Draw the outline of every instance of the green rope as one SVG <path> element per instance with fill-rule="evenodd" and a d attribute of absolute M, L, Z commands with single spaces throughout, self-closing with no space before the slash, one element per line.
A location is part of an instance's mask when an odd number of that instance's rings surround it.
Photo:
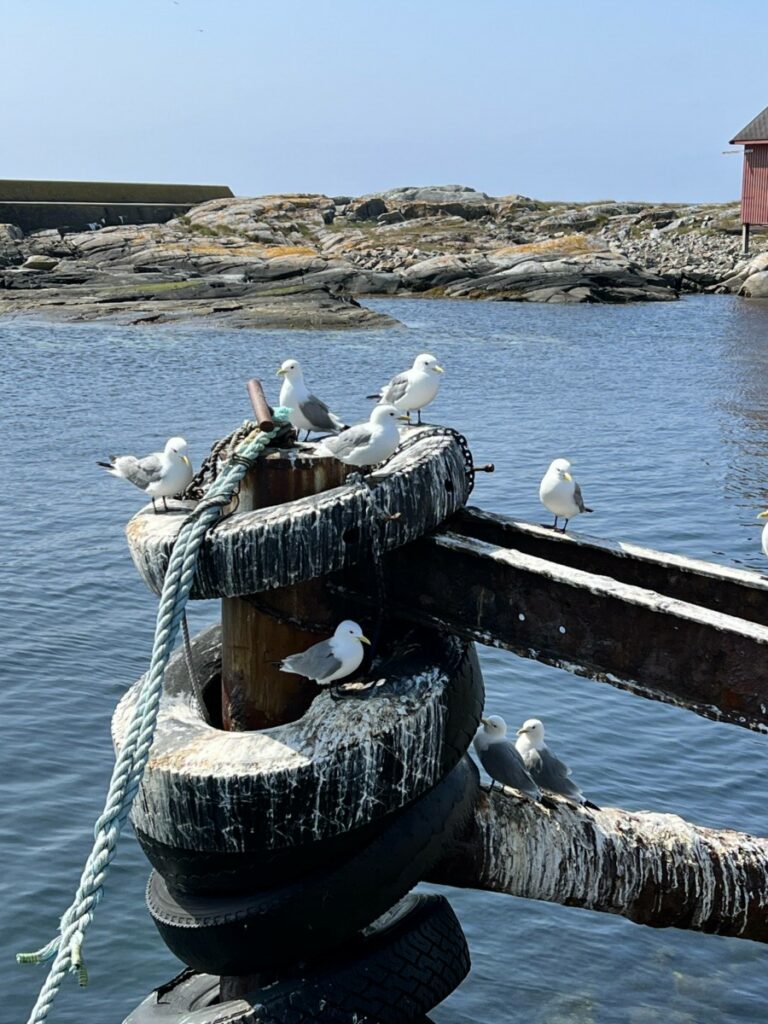
<path fill-rule="evenodd" d="M 81 952 L 86 930 L 103 895 L 103 888 L 110 864 L 115 855 L 120 835 L 139 787 L 152 744 L 165 673 L 193 582 L 199 550 L 208 531 L 234 496 L 243 477 L 254 460 L 261 456 L 269 444 L 288 423 L 289 409 L 277 408 L 274 417 L 275 429 L 257 436 L 238 447 L 234 457 L 227 462 L 205 496 L 182 524 L 170 557 L 158 608 L 154 641 L 149 670 L 143 678 L 140 690 L 122 746 L 116 759 L 103 811 L 94 827 L 94 845 L 83 870 L 73 902 L 61 918 L 58 935 L 37 952 L 16 954 L 19 963 L 40 963 L 54 960 L 26 1024 L 43 1024 L 67 971 L 76 975 L 81 986 L 87 985 L 87 973 Z"/>

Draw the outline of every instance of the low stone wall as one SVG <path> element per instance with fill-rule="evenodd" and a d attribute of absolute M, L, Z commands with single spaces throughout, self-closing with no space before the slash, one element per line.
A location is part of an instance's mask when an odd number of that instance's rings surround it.
<path fill-rule="evenodd" d="M 216 199 L 233 198 L 228 186 L 107 182 L 78 182 L 22 180 L 0 180 L 0 223 L 14 223 L 26 233 L 45 229 L 62 228 L 72 231 L 84 230 L 91 226 L 116 226 L 122 224 L 163 223 L 186 212 L 194 205 Z"/>

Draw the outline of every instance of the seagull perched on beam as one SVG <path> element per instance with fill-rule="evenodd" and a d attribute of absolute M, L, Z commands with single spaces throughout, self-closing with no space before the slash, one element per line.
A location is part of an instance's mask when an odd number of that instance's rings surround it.
<path fill-rule="evenodd" d="M 560 458 L 553 461 L 541 481 L 539 493 L 540 500 L 555 517 L 553 529 L 557 530 L 558 519 L 563 516 L 565 521 L 561 532 L 565 532 L 569 520 L 580 513 L 591 513 L 593 510 L 585 505 L 579 484 L 574 480 L 570 472 L 571 464 L 567 459 Z"/>
<path fill-rule="evenodd" d="M 370 641 L 364 634 L 359 624 L 352 620 L 344 620 L 336 627 L 333 636 L 312 646 L 305 651 L 285 658 L 280 664 L 281 671 L 296 674 L 315 681 L 319 686 L 326 686 L 353 673 L 361 664 L 364 654 L 363 644 L 369 645 Z"/>
<path fill-rule="evenodd" d="M 308 439 L 310 432 L 337 433 L 345 429 L 345 425 L 336 415 L 331 412 L 326 404 L 310 392 L 304 380 L 303 371 L 299 362 L 294 359 L 287 359 L 277 371 L 277 375 L 283 377 L 279 398 L 279 404 L 290 409 L 290 422 L 298 431 L 305 430 Z"/>
<path fill-rule="evenodd" d="M 544 725 L 539 719 L 528 719 L 517 731 L 516 749 L 521 756 L 525 767 L 539 787 L 546 792 L 565 797 L 577 803 L 595 810 L 600 809 L 586 799 L 577 784 L 572 780 L 570 768 L 553 754 L 544 741 Z"/>
<path fill-rule="evenodd" d="M 138 458 L 132 455 L 110 456 L 110 462 L 96 462 L 113 476 L 127 480 L 143 491 L 151 498 L 154 511 L 157 512 L 156 499 L 162 497 L 165 511 L 168 510 L 166 498 L 181 494 L 192 481 L 193 472 L 190 460 L 187 454 L 188 446 L 186 440 L 181 437 L 172 437 L 167 441 L 163 451 L 154 453 L 142 458 Z"/>
<path fill-rule="evenodd" d="M 415 410 L 418 414 L 417 424 L 421 424 L 421 410 L 435 399 L 440 385 L 440 377 L 445 371 L 439 366 L 435 357 L 426 352 L 416 357 L 411 368 L 395 376 L 377 394 L 365 396 L 370 399 L 380 399 L 381 403 L 393 404 L 397 410 L 410 418 L 410 413 Z"/>
<path fill-rule="evenodd" d="M 507 724 L 501 716 L 481 717 L 482 728 L 477 731 L 473 743 L 480 762 L 494 783 L 499 782 L 502 787 L 507 786 L 519 791 L 530 798 L 538 801 L 541 797 L 541 791 L 526 767 L 522 757 L 511 740 L 507 739 Z"/>

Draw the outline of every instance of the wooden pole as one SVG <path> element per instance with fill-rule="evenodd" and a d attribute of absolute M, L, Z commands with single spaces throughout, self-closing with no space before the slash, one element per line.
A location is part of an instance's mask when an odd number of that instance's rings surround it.
<path fill-rule="evenodd" d="M 744 223 L 742 227 L 742 255 L 749 255 L 750 227 L 749 223 Z"/>
<path fill-rule="evenodd" d="M 333 607 L 325 592 L 324 581 L 317 579 L 292 587 L 269 591 L 250 602 L 245 598 L 223 598 L 222 604 L 222 717 L 224 729 L 238 731 L 266 728 L 296 719 L 305 711 L 318 691 L 315 683 L 279 670 L 279 663 L 284 657 L 302 650 L 331 633 L 335 625 Z M 277 450 L 258 460 L 242 481 L 238 511 L 245 511 L 277 505 L 339 486 L 345 482 L 347 467 L 334 459 L 316 456 L 309 447 L 300 449 Z M 257 419 L 261 424 L 271 423 L 271 416 L 258 381 L 252 380 L 247 385 Z M 321 633 L 294 624 L 287 619 L 327 626 L 327 632 Z M 267 612 L 265 608 L 274 609 L 282 620 Z"/>

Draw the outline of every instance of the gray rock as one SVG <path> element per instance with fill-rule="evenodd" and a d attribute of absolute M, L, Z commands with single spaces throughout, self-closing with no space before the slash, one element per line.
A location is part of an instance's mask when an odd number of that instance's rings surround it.
<path fill-rule="evenodd" d="M 750 298 L 768 299 L 768 271 L 760 271 L 749 276 L 743 285 L 738 294 Z"/>
<path fill-rule="evenodd" d="M 28 256 L 21 268 L 25 270 L 42 271 L 49 271 L 56 267 L 59 261 L 58 258 L 40 254 Z"/>

